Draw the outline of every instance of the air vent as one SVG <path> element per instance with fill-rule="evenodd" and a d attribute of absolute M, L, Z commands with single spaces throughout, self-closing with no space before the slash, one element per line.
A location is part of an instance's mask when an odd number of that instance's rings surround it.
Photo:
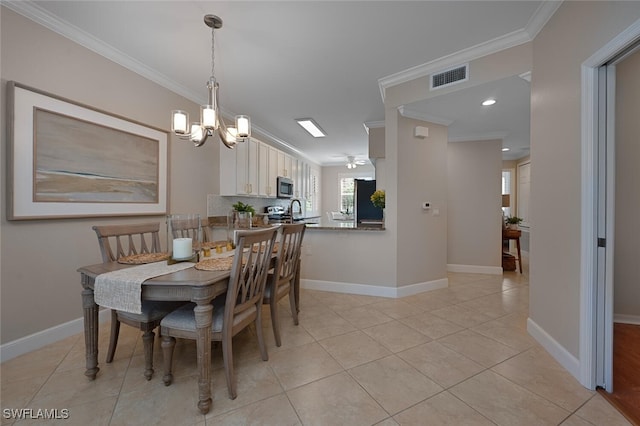
<path fill-rule="evenodd" d="M 443 71 L 437 74 L 431 75 L 431 90 L 440 88 L 466 81 L 468 80 L 468 64 L 463 65 Z"/>

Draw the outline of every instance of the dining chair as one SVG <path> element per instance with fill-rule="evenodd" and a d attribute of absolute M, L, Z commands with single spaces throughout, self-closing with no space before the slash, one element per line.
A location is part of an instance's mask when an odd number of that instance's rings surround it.
<path fill-rule="evenodd" d="M 268 276 L 263 299 L 263 304 L 268 304 L 270 308 L 271 321 L 275 340 L 277 347 L 281 346 L 280 328 L 278 310 L 278 301 L 288 295 L 290 304 L 291 311 L 295 325 L 298 325 L 298 308 L 295 293 L 295 281 L 300 263 L 300 255 L 302 243 L 306 227 L 304 223 L 299 224 L 287 224 L 281 225 L 280 237 L 278 241 L 278 251 L 275 268 Z"/>
<path fill-rule="evenodd" d="M 262 332 L 262 299 L 268 273 L 271 266 L 274 246 L 278 228 L 269 228 L 264 230 L 252 231 L 238 231 L 235 252 L 230 274 L 228 288 L 225 297 L 219 297 L 213 300 L 213 314 L 211 336 L 211 342 L 221 342 L 228 391 L 230 399 L 236 399 L 237 393 L 233 362 L 232 337 L 254 322 L 262 360 L 267 361 L 268 355 Z M 190 303 L 167 315 L 161 322 L 162 346 L 164 362 L 164 372 L 163 381 L 167 387 L 172 383 L 172 362 L 176 338 L 197 340 L 196 320 L 194 311 L 195 303 Z"/>
<path fill-rule="evenodd" d="M 93 226 L 92 228 L 97 235 L 103 262 L 113 262 L 122 257 L 138 254 L 162 252 L 159 235 L 160 223 L 143 223 L 136 224 Z M 148 381 L 153 377 L 153 350 L 155 334 L 153 330 L 158 327 L 162 318 L 185 303 L 183 302 L 161 302 L 142 300 L 142 313 L 138 314 L 115 310 L 111 310 L 111 331 L 106 363 L 112 363 L 117 345 L 121 323 L 140 329 L 143 333 L 143 341 L 145 361 L 145 370 L 144 375 Z"/>

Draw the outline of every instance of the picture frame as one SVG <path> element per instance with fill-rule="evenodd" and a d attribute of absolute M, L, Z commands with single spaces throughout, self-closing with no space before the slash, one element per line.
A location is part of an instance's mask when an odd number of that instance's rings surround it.
<path fill-rule="evenodd" d="M 11 81 L 7 85 L 8 114 L 7 177 L 7 220 L 13 220 L 144 215 L 165 215 L 167 211 L 168 189 L 168 132 Z"/>

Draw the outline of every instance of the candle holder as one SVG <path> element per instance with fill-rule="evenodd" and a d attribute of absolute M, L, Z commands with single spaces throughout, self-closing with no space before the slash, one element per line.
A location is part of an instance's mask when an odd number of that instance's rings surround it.
<path fill-rule="evenodd" d="M 198 256 L 202 241 L 202 230 L 200 216 L 199 214 L 177 214 L 167 216 L 167 247 L 170 252 L 170 258 L 167 264 L 172 264 L 180 262 L 197 262 Z"/>

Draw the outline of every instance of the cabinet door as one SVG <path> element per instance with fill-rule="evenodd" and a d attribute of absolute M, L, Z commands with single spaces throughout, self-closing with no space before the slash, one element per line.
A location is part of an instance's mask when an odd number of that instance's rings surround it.
<path fill-rule="evenodd" d="M 292 164 L 292 157 L 284 152 L 278 151 L 278 168 L 277 175 L 291 178 L 292 176 L 291 172 Z"/>
<path fill-rule="evenodd" d="M 292 157 L 292 164 L 291 171 L 293 183 L 294 195 L 295 198 L 300 198 L 299 176 L 298 167 L 300 160 Z"/>
<path fill-rule="evenodd" d="M 235 193 L 245 195 L 249 193 L 249 183 L 247 178 L 248 166 L 248 159 L 249 151 L 247 142 L 236 144 L 234 149 L 236 153 L 236 180 L 236 188 Z"/>
<path fill-rule="evenodd" d="M 269 146 L 263 143 L 259 143 L 258 154 L 258 182 L 259 186 L 258 191 L 258 195 L 263 196 L 270 196 L 269 168 Z"/>
<path fill-rule="evenodd" d="M 257 195 L 259 191 L 258 172 L 259 143 L 259 142 L 255 140 L 250 138 L 248 142 L 245 142 L 248 146 L 247 180 L 248 184 L 248 195 Z"/>
<path fill-rule="evenodd" d="M 276 191 L 278 171 L 278 150 L 272 147 L 269 147 L 268 172 L 268 176 L 269 188 L 268 195 L 274 197 L 277 195 Z"/>

